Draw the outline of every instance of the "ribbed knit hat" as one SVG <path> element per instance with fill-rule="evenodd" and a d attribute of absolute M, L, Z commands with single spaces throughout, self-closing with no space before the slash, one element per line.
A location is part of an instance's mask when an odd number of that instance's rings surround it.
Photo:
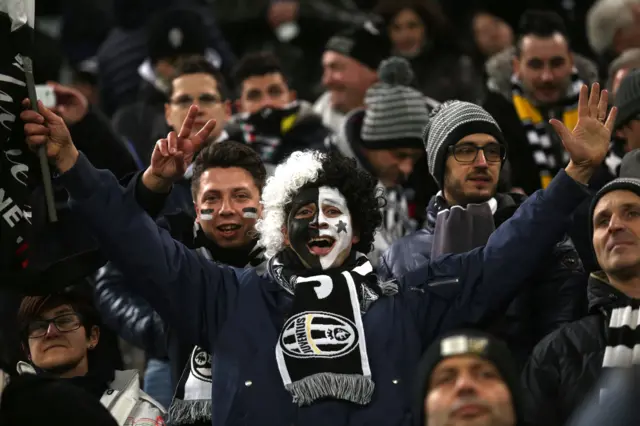
<path fill-rule="evenodd" d="M 337 34 L 330 38 L 325 47 L 325 51 L 333 51 L 351 58 L 374 70 L 377 69 L 382 61 L 389 56 L 391 49 L 390 43 L 384 33 L 375 23 L 369 21 L 361 26 L 354 26 Z"/>
<path fill-rule="evenodd" d="M 423 140 L 427 153 L 428 169 L 441 188 L 443 184 L 448 147 L 455 144 L 467 135 L 479 133 L 488 134 L 496 138 L 498 142 L 506 147 L 507 145 L 499 125 L 491 115 L 481 107 L 475 104 L 462 101 L 455 100 L 445 102 L 433 110 L 423 134 Z"/>
<path fill-rule="evenodd" d="M 497 369 L 510 392 L 516 418 L 516 424 L 522 424 L 523 414 L 523 394 L 516 365 L 511 353 L 505 343 L 491 335 L 479 330 L 469 329 L 450 332 L 442 336 L 429 347 L 421 359 L 417 373 L 415 386 L 414 417 L 421 420 L 417 424 L 428 424 L 423 420 L 427 417 L 424 408 L 424 402 L 429 390 L 429 384 L 432 373 L 440 362 L 450 357 L 472 355 L 482 358 L 492 363 Z"/>
<path fill-rule="evenodd" d="M 621 82 L 615 97 L 615 105 L 618 109 L 618 113 L 615 122 L 614 130 L 618 130 L 625 125 L 636 116 L 640 114 L 640 70 L 636 69 L 631 71 Z"/>
<path fill-rule="evenodd" d="M 382 62 L 378 70 L 378 74 L 380 81 L 368 89 L 365 98 L 366 109 L 361 132 L 362 144 L 369 149 L 380 149 L 403 148 L 407 147 L 422 148 L 422 134 L 429 118 L 429 113 L 424 96 L 421 92 L 409 87 L 414 77 L 410 64 L 405 58 L 393 57 Z"/>

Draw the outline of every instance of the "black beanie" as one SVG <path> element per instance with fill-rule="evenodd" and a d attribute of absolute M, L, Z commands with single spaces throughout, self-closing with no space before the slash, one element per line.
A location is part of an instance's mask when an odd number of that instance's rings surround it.
<path fill-rule="evenodd" d="M 467 329 L 450 332 L 442 336 L 429 347 L 423 356 L 419 364 L 417 377 L 414 408 L 414 418 L 419 419 L 418 424 L 425 425 L 426 414 L 424 408 L 424 402 L 429 391 L 429 384 L 431 375 L 436 366 L 443 360 L 453 356 L 474 355 L 485 359 L 493 364 L 498 370 L 503 380 L 510 391 L 516 420 L 516 425 L 523 424 L 524 413 L 521 386 L 517 367 L 509 350 L 505 343 L 489 334 L 478 330 Z"/>
<path fill-rule="evenodd" d="M 329 39 L 325 47 L 325 51 L 333 51 L 352 58 L 373 70 L 377 70 L 383 60 L 390 56 L 391 46 L 383 31 L 372 22 L 367 22 L 365 25 L 351 28 L 335 35 Z"/>
<path fill-rule="evenodd" d="M 207 29 L 202 16 L 195 11 L 189 9 L 173 8 L 156 13 L 149 24 L 147 35 L 147 46 L 149 58 L 153 64 L 162 59 L 191 54 L 204 56 L 208 46 Z"/>
<path fill-rule="evenodd" d="M 49 424 L 55 424 L 69 426 L 117 426 L 117 422 L 97 398 L 76 386 L 57 379 L 50 379 L 29 375 L 12 377 L 2 393 L 2 397 L 0 401 L 0 426 L 37 426 Z"/>
<path fill-rule="evenodd" d="M 636 116 L 640 115 L 640 70 L 636 69 L 630 72 L 622 81 L 615 96 L 615 105 L 618 109 L 618 114 L 617 114 L 614 126 L 614 130 L 618 130 L 625 125 Z"/>

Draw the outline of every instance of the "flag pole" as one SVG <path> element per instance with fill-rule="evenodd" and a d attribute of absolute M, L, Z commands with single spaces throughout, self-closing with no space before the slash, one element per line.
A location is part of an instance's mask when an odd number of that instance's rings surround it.
<path fill-rule="evenodd" d="M 46 154 L 46 146 L 42 145 L 37 150 L 37 154 L 39 158 L 40 165 L 43 182 L 44 192 L 47 209 L 50 222 L 54 223 L 58 221 L 53 191 L 49 161 Z M 23 56 L 23 66 L 25 73 L 28 96 L 32 110 L 38 112 L 37 96 L 35 86 L 35 81 L 33 73 L 33 64 L 31 58 L 28 56 Z"/>
<path fill-rule="evenodd" d="M 35 41 L 35 0 L 27 0 L 20 6 L 24 6 L 18 12 L 19 20 L 27 20 L 22 24 L 27 24 L 30 28 L 30 36 L 28 41 L 27 52 L 22 56 L 23 64 L 23 68 L 25 73 L 27 90 L 31 108 L 34 111 L 39 112 L 33 70 L 33 63 L 31 55 Z M 39 159 L 43 183 L 45 199 L 49 220 L 52 224 L 58 221 L 54 198 L 50 167 L 46 154 L 46 146 L 42 146 L 38 148 L 37 153 Z"/>

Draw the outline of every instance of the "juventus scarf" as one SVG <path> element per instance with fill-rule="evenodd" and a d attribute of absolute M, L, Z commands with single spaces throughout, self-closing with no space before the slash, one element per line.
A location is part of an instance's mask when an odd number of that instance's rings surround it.
<path fill-rule="evenodd" d="M 523 125 L 529 144 L 532 148 L 534 161 L 539 170 L 541 185 L 543 189 L 547 187 L 555 175 L 569 160 L 568 155 L 559 141 L 554 142 L 555 134 L 553 130 L 546 122 L 549 117 L 544 117 L 542 113 L 525 97 L 522 85 L 518 78 L 514 75 L 512 79 L 512 98 L 515 109 Z M 560 115 L 554 118 L 560 119 L 571 131 L 575 126 L 578 118 L 577 109 L 579 93 L 583 83 L 579 78 L 575 68 L 571 77 L 571 82 L 565 105 Z"/>
<path fill-rule="evenodd" d="M 313 276 L 290 276 L 284 288 L 293 292 L 294 297 L 291 315 L 285 323 L 276 346 L 276 359 L 285 388 L 292 394 L 294 403 L 303 406 L 323 398 L 334 398 L 364 405 L 370 402 L 375 386 L 371 377 L 361 313 L 361 299 L 372 293 L 385 294 L 379 287 L 372 288 L 377 279 L 370 262 L 364 256 L 360 256 L 352 270 L 337 271 Z"/>
<path fill-rule="evenodd" d="M 212 380 L 211 365 L 212 355 L 202 348 L 195 346 L 180 378 L 173 400 L 169 409 L 169 417 L 171 425 L 193 424 L 197 422 L 210 422 L 211 416 Z M 214 261 L 214 255 L 207 246 L 210 241 L 204 234 L 199 224 L 194 222 L 194 241 L 196 246 L 200 246 L 196 251 L 209 260 Z M 257 245 L 248 253 L 246 268 L 255 268 L 258 273 L 264 269 L 264 249 Z"/>
<path fill-rule="evenodd" d="M 212 380 L 211 369 L 211 361 L 212 355 L 203 349 L 196 346 L 193 350 L 186 366 L 182 374 L 172 402 L 169 411 L 169 423 L 173 425 L 190 424 L 197 422 L 210 421 L 211 417 Z"/>

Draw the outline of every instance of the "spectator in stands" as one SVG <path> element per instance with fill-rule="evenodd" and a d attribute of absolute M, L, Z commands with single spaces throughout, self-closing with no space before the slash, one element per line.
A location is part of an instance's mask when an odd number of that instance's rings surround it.
<path fill-rule="evenodd" d="M 173 0 L 113 0 L 114 26 L 97 51 L 96 56 L 101 105 L 102 110 L 110 117 L 121 107 L 136 102 L 138 97 L 141 78 L 138 72 L 138 67 L 145 59 L 147 55 L 147 26 L 151 17 L 157 12 L 167 8 Z"/>
<path fill-rule="evenodd" d="M 135 422 L 145 419 L 161 420 L 165 413 L 165 409 L 139 389 L 138 371 L 115 371 L 101 359 L 100 336 L 101 320 L 92 300 L 79 290 L 73 288 L 67 291 L 43 296 L 30 296 L 23 299 L 18 314 L 23 347 L 31 363 L 19 362 L 18 367 L 19 374 L 35 374 L 60 379 L 83 389 L 103 404 L 120 425 L 130 418 Z"/>
<path fill-rule="evenodd" d="M 594 52 L 605 60 L 613 59 L 628 49 L 640 47 L 640 0 L 600 0 L 591 7 L 587 15 L 587 24 L 586 29 L 588 40 Z"/>
<path fill-rule="evenodd" d="M 640 148 L 640 70 L 633 70 L 625 77 L 620 84 L 616 98 L 615 103 L 619 111 L 615 126 L 615 130 L 620 138 L 625 141 L 625 150 L 629 151 Z"/>
<path fill-rule="evenodd" d="M 494 8 L 482 7 L 472 15 L 471 28 L 475 44 L 484 60 L 486 60 L 508 48 L 513 46 L 514 40 L 514 32 L 509 22 L 501 16 L 501 7 Z M 501 3 L 502 10 L 505 6 Z"/>
<path fill-rule="evenodd" d="M 502 65 L 496 64 L 493 70 L 488 70 L 490 91 L 483 106 L 496 120 L 509 144 L 512 185 L 529 194 L 540 188 L 546 187 L 555 174 L 567 163 L 567 157 L 559 138 L 546 123 L 551 118 L 558 118 L 571 129 L 577 121 L 577 103 L 580 86 L 597 81 L 596 66 L 581 67 L 570 50 L 568 36 L 561 18 L 553 12 L 529 11 L 522 17 L 516 47 L 512 57 L 505 56 Z"/>
<path fill-rule="evenodd" d="M 454 31 L 439 5 L 437 0 L 381 0 L 375 11 L 384 18 L 388 35 L 392 43 L 392 54 L 409 59 L 414 72 L 416 87 L 425 95 L 439 102 L 455 99 L 477 102 L 482 98 L 483 82 L 476 70 L 471 57 L 464 53 L 458 34 Z"/>
<path fill-rule="evenodd" d="M 166 134 L 166 129 L 163 125 L 165 113 L 165 105 L 169 100 L 172 84 L 182 61 L 195 61 L 202 57 L 210 63 L 212 68 L 219 69 L 222 63 L 220 55 L 209 47 L 207 28 L 203 17 L 197 11 L 189 9 L 169 9 L 158 13 L 154 16 L 148 28 L 147 41 L 148 58 L 139 66 L 138 71 L 142 79 L 137 102 L 125 105 L 114 113 L 113 122 L 117 131 L 132 143 L 146 166 L 155 140 Z"/>
<path fill-rule="evenodd" d="M 422 426 L 443 426 L 468 424 L 492 426 L 522 426 L 523 410 L 522 391 L 518 376 L 518 370 L 508 348 L 504 343 L 490 335 L 476 330 L 460 330 L 446 334 L 433 343 L 424 355 L 418 368 L 417 385 L 419 391 L 414 413 L 418 420 L 414 424 Z"/>
<path fill-rule="evenodd" d="M 608 370 L 631 368 L 639 362 L 632 354 L 637 351 L 638 309 L 637 301 L 640 297 L 640 150 L 635 150 L 625 155 L 619 177 L 605 186 L 595 195 L 590 208 L 590 226 L 592 246 L 601 270 L 590 275 L 588 288 L 589 315 L 552 333 L 537 345 L 522 377 L 527 393 L 527 425 L 563 426 L 576 408 L 580 406 L 602 374 Z"/>
<path fill-rule="evenodd" d="M 239 97 L 236 103 L 238 114 L 233 117 L 228 126 L 231 139 L 244 142 L 258 152 L 268 170 L 272 170 L 280 162 L 294 151 L 308 149 L 325 150 L 325 141 L 331 132 L 322 122 L 321 117 L 313 111 L 311 104 L 302 100 L 296 100 L 296 92 L 290 88 L 280 63 L 272 53 L 251 53 L 242 58 L 235 69 L 234 78 Z"/>
<path fill-rule="evenodd" d="M 611 101 L 615 100 L 615 96 L 622 81 L 630 71 L 636 68 L 640 68 L 640 48 L 633 48 L 625 50 L 620 56 L 610 63 L 608 70 L 608 82 L 607 87 L 612 96 Z"/>
<path fill-rule="evenodd" d="M 194 128 L 199 131 L 210 120 L 215 120 L 215 126 L 209 135 L 208 139 L 199 142 L 199 146 L 195 147 L 194 155 L 208 143 L 220 142 L 228 139 L 228 134 L 224 129 L 227 121 L 230 117 L 231 106 L 228 97 L 228 90 L 224 80 L 218 71 L 202 57 L 192 57 L 179 62 L 176 72 L 176 77 L 172 80 L 169 95 L 169 100 L 164 105 L 164 115 L 156 116 L 152 123 L 154 139 L 138 139 L 143 144 L 137 147 L 144 161 L 145 167 L 149 165 L 158 140 L 163 138 L 169 130 L 176 134 L 180 131 L 182 123 L 192 105 L 198 105 Z M 167 203 L 166 209 L 173 212 L 177 209 L 184 211 L 195 217 L 195 213 L 191 193 L 191 171 L 187 170 L 184 179 L 176 183 Z M 132 127 L 131 132 L 137 132 L 141 129 Z M 136 114 L 132 110 L 129 114 Z M 140 138 L 145 136 L 140 134 Z"/>
<path fill-rule="evenodd" d="M 121 177 L 138 170 L 141 166 L 136 153 L 119 134 L 117 134 L 109 121 L 96 106 L 91 104 L 86 96 L 78 89 L 52 82 L 47 83 L 53 90 L 56 96 L 56 105 L 53 110 L 64 119 L 70 130 L 79 141 L 81 148 L 97 167 L 111 170 L 116 176 Z"/>
<path fill-rule="evenodd" d="M 237 142 L 227 141 L 219 144 L 210 144 L 201 151 L 194 164 L 192 182 L 193 200 L 199 214 L 196 220 L 182 211 L 164 216 L 161 221 L 175 239 L 194 249 L 207 258 L 219 263 L 235 267 L 263 268 L 263 250 L 256 246 L 257 239 L 254 227 L 261 210 L 259 200 L 266 177 L 266 171 L 258 155 L 250 148 Z M 166 384 L 169 397 L 168 407 L 175 392 L 175 397 L 169 409 L 171 423 L 196 426 L 211 424 L 211 356 L 207 350 L 184 343 L 180 335 L 167 325 L 168 340 L 164 336 L 164 328 L 157 315 L 145 300 L 132 293 L 126 279 L 113 264 L 108 264 L 101 271 L 96 281 L 96 292 L 100 301 L 101 312 L 107 324 L 113 324 L 120 335 L 152 353 L 163 353 L 170 361 L 172 380 Z M 142 184 L 136 194 L 138 203 L 151 215 L 155 216 L 167 194 L 162 186 L 147 187 Z M 153 169 L 156 164 L 151 164 L 151 170 L 163 179 L 162 170 Z"/>
<path fill-rule="evenodd" d="M 384 218 L 382 227 L 376 235 L 373 250 L 370 254 L 373 264 L 377 265 L 378 258 L 393 242 L 416 229 L 416 224 L 410 216 L 406 191 L 402 186 L 414 170 L 414 166 L 424 155 L 422 140 L 422 132 L 428 121 L 429 112 L 423 96 L 419 91 L 410 87 L 413 76 L 411 66 L 405 58 L 393 57 L 382 62 L 378 72 L 379 81 L 368 89 L 365 99 L 365 107 L 357 109 L 347 115 L 340 133 L 334 137 L 334 145 L 344 155 L 356 159 L 359 167 L 371 173 L 378 181 L 385 194 L 386 204 L 382 210 Z"/>
<path fill-rule="evenodd" d="M 499 177 L 508 152 L 508 144 L 494 119 L 479 106 L 461 101 L 449 101 L 433 112 L 424 138 L 430 170 L 441 189 L 431 200 L 427 209 L 427 222 L 425 228 L 395 242 L 382 258 L 379 270 L 382 276 L 389 279 L 407 274 L 441 255 L 466 252 L 484 245 L 498 226 L 513 215 L 526 198 L 523 194 L 497 192 Z M 586 310 L 586 281 L 583 277 L 580 259 L 569 239 L 565 237 L 537 266 L 538 272 L 498 319 L 487 325 L 487 330 L 507 342 L 519 365 L 523 366 L 537 342 L 559 326 L 580 318 Z"/>
<path fill-rule="evenodd" d="M 322 81 L 326 91 L 314 104 L 314 111 L 321 116 L 324 124 L 334 132 L 339 132 L 345 115 L 351 111 L 363 106 L 366 92 L 377 80 L 376 71 L 381 61 L 389 56 L 391 48 L 387 38 L 373 23 L 367 21 L 365 25 L 351 29 L 336 35 L 328 41 L 323 56 L 323 74 Z"/>

